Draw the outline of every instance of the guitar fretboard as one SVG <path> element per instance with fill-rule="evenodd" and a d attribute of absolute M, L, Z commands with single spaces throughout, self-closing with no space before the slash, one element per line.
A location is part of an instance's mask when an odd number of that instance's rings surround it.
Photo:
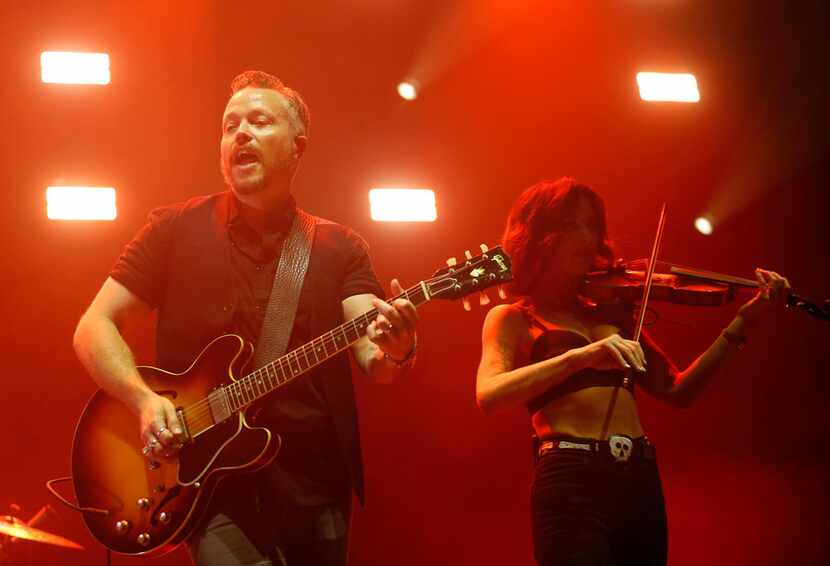
<path fill-rule="evenodd" d="M 276 360 L 221 388 L 224 394 L 221 398 L 222 413 L 228 416 L 243 409 L 275 390 L 300 376 L 346 349 L 365 335 L 368 327 L 378 317 L 379 311 L 374 308 L 344 323 L 307 343 L 285 354 Z M 418 307 L 430 300 L 429 292 L 426 284 L 421 282 L 388 301 L 390 302 L 404 297 Z M 205 422 L 202 418 L 200 422 L 191 422 L 190 436 L 195 436 L 213 426 L 217 422 Z M 204 400 L 207 405 L 211 404 L 209 400 Z"/>

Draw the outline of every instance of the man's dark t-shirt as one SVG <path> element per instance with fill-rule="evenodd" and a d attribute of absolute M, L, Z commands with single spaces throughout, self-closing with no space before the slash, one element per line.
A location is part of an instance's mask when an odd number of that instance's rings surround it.
<path fill-rule="evenodd" d="M 318 368 L 272 393 L 256 417 L 257 424 L 267 426 L 282 437 L 283 445 L 277 459 L 263 476 L 280 500 L 298 505 L 327 504 L 348 496 L 349 482 L 321 379 L 321 373 Z M 203 346 L 213 337 L 226 333 L 235 333 L 256 344 L 267 307 L 283 239 L 290 229 L 295 213 L 294 202 L 268 220 L 262 234 L 248 225 L 239 210 L 239 205 L 229 192 L 217 198 L 217 203 L 225 205 L 226 213 L 212 216 L 214 223 L 224 222 L 225 244 L 218 247 L 215 260 L 229 262 L 233 311 L 226 327 L 212 329 L 194 328 L 193 331 L 208 335 Z M 150 215 L 147 223 L 127 246 L 109 275 L 154 308 L 163 304 L 169 268 L 169 250 L 176 232 L 175 225 L 187 202 L 155 209 Z M 348 267 L 339 283 L 341 301 L 350 296 L 367 293 L 384 296 L 374 273 L 364 240 L 352 231 L 338 224 L 323 221 L 317 225 L 315 239 L 329 238 L 344 257 Z M 314 301 L 313 286 L 304 285 L 300 297 L 288 349 L 293 349 L 311 340 L 311 314 Z M 205 226 L 205 230 L 222 230 L 222 226 Z M 178 372 L 185 367 L 163 368 Z M 189 362 L 198 350 L 186 358 Z"/>

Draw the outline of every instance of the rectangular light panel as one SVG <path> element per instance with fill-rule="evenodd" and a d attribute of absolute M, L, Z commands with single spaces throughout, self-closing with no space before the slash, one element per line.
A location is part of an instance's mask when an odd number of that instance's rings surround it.
<path fill-rule="evenodd" d="M 110 78 L 109 55 L 105 53 L 61 52 L 41 52 L 41 75 L 43 83 L 78 84 L 91 84 L 102 85 L 109 84 Z"/>
<path fill-rule="evenodd" d="M 386 188 L 376 188 L 369 191 L 371 218 L 376 221 L 409 222 L 431 222 L 436 220 L 437 216 L 434 191 L 425 189 Z"/>
<path fill-rule="evenodd" d="M 695 75 L 687 73 L 669 73 L 639 72 L 636 77 L 641 99 L 645 101 L 662 101 L 696 103 L 701 99 Z"/>
<path fill-rule="evenodd" d="M 46 195 L 47 205 L 47 217 L 52 220 L 113 220 L 117 217 L 116 202 L 116 192 L 114 188 L 106 187 L 56 186 L 47 187 Z"/>

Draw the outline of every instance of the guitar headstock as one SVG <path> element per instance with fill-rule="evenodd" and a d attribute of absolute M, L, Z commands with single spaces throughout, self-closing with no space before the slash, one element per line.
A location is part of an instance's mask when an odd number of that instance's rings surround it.
<path fill-rule="evenodd" d="M 501 285 L 512 279 L 511 265 L 509 256 L 499 247 L 490 249 L 482 243 L 480 255 L 474 256 L 467 250 L 464 262 L 457 262 L 454 257 L 447 260 L 447 268 L 438 269 L 430 279 L 423 282 L 430 297 L 451 300 L 462 299 L 466 311 L 471 309 L 467 296 L 476 292 L 480 292 L 480 304 L 485 305 L 491 301 L 484 291 L 491 287 L 497 286 L 500 298 L 505 299 L 506 295 Z"/>

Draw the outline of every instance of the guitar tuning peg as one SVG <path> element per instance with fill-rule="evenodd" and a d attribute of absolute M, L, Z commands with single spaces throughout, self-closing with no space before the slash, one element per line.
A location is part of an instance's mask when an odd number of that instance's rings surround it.
<path fill-rule="evenodd" d="M 471 311 L 472 309 L 469 299 L 467 297 L 463 297 L 462 300 L 462 304 L 465 311 Z"/>
<path fill-rule="evenodd" d="M 447 267 L 454 267 L 457 263 L 457 261 L 455 257 L 451 257 L 446 260 Z"/>
<path fill-rule="evenodd" d="M 486 244 L 482 243 L 481 245 L 480 243 L 480 248 L 483 253 L 486 253 L 489 249 L 489 248 Z"/>
<path fill-rule="evenodd" d="M 480 291 L 479 303 L 482 307 L 483 306 L 490 304 L 491 300 L 487 293 L 482 291 L 481 293 Z"/>
<path fill-rule="evenodd" d="M 498 285 L 497 288 L 498 296 L 503 300 L 507 299 L 507 294 L 505 289 L 503 285 Z"/>
<path fill-rule="evenodd" d="M 468 260 L 472 259 L 472 255 L 470 251 L 468 250 L 465 251 L 465 256 Z"/>

